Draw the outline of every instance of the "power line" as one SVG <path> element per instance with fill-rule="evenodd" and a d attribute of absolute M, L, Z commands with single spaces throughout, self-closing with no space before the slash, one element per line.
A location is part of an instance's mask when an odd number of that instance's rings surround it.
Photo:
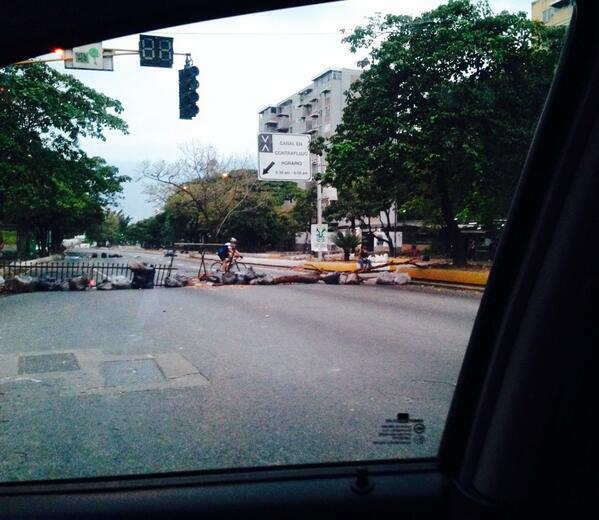
<path fill-rule="evenodd" d="M 151 34 L 170 36 L 192 35 L 193 36 L 334 36 L 341 36 L 342 32 L 325 32 L 287 33 L 289 32 L 281 33 L 269 33 L 229 32 L 231 33 L 223 32 L 177 32 L 153 31 Z"/>

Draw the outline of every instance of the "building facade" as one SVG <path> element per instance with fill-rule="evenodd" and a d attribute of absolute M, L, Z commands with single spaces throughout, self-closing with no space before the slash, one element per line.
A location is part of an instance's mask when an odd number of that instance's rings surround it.
<path fill-rule="evenodd" d="M 550 26 L 559 26 L 568 25 L 572 16 L 574 0 L 534 0 L 531 5 L 531 16 L 532 20 L 540 21 Z"/>
<path fill-rule="evenodd" d="M 328 69 L 314 78 L 311 84 L 274 105 L 268 106 L 259 112 L 259 132 L 308 133 L 314 138 L 320 136 L 327 138 L 331 137 L 341 120 L 346 101 L 345 93 L 354 81 L 359 78 L 361 70 L 341 68 L 343 69 Z"/>

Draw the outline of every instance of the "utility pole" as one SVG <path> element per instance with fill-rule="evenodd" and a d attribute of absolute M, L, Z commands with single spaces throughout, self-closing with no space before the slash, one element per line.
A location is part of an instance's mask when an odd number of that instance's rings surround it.
<path fill-rule="evenodd" d="M 317 198 L 317 224 L 322 224 L 322 189 L 321 182 L 319 179 L 316 184 Z M 318 261 L 322 260 L 323 256 L 322 251 L 318 250 Z"/>

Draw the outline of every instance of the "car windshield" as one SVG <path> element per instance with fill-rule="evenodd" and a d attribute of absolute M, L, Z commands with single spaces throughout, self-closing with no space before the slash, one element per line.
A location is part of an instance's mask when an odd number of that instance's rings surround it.
<path fill-rule="evenodd" d="M 469 337 L 500 241 L 513 193 L 555 69 L 573 5 L 542 0 L 439 1 L 356 0 L 259 13 L 172 27 L 59 49 L 0 68 L 0 481 L 5 482 L 343 462 L 436 458 Z"/>

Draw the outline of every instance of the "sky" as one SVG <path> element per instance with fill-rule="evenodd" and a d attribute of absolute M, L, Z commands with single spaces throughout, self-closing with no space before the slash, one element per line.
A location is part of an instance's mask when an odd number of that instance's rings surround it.
<path fill-rule="evenodd" d="M 183 68 L 184 58 L 176 56 L 173 69 L 140 67 L 138 56 L 115 56 L 113 72 L 65 70 L 62 64 L 53 65 L 58 69 L 73 75 L 89 86 L 121 101 L 125 109 L 122 116 L 129 125 L 129 135 L 107 131 L 106 141 L 84 140 L 81 145 L 89 154 L 101 156 L 135 180 L 125 185 L 119 207 L 135 221 L 153 215 L 156 209 L 143 192 L 143 182 L 139 181 L 138 164 L 143 161 L 174 160 L 178 157 L 178 146 L 193 139 L 201 143 L 214 146 L 223 155 L 256 158 L 256 136 L 258 129 L 258 111 L 268 105 L 276 103 L 307 85 L 321 72 L 329 68 L 356 68 L 356 63 L 363 55 L 353 55 L 342 41 L 341 29 L 351 30 L 376 12 L 416 16 L 441 4 L 441 0 L 348 0 L 340 2 L 266 12 L 180 26 L 144 33 L 174 37 L 174 52 L 191 53 L 194 64 L 199 68 L 199 114 L 192 120 L 180 120 L 178 110 L 178 69 Z M 530 0 L 489 0 L 493 10 L 524 11 L 530 15 Z M 103 41 L 104 48 L 138 49 L 139 33 L 130 36 Z"/>

